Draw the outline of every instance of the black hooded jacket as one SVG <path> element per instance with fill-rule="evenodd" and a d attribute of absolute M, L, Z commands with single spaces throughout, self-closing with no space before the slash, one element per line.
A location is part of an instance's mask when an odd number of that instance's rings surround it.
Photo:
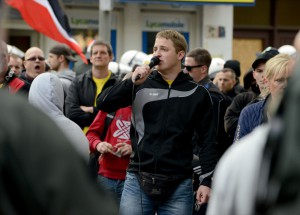
<path fill-rule="evenodd" d="M 192 139 L 194 132 L 198 134 L 198 144 L 201 145 L 201 152 L 199 156 L 202 172 L 200 176 L 200 181 L 202 185 L 210 186 L 212 173 L 215 167 L 217 160 L 217 155 L 215 147 L 216 136 L 216 132 L 213 121 L 213 113 L 211 97 L 206 89 L 194 82 L 188 74 L 180 72 L 170 87 L 158 72 L 154 70 L 144 83 L 138 86 L 134 86 L 131 79 L 124 80 L 110 89 L 102 93 L 97 100 L 97 107 L 106 112 L 112 112 L 122 107 L 130 106 L 133 102 L 131 134 L 133 152 L 129 166 L 128 171 L 133 172 L 141 171 L 169 175 L 184 175 L 188 177 L 192 177 L 192 170 L 193 148 Z"/>

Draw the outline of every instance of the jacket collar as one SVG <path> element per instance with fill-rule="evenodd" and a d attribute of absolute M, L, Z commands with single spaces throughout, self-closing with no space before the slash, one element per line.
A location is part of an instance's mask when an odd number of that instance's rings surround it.
<path fill-rule="evenodd" d="M 192 78 L 187 74 L 182 71 L 180 71 L 174 81 L 173 84 L 177 84 L 185 81 L 192 81 Z M 155 79 L 156 79 L 160 81 L 164 80 L 161 75 L 157 70 L 154 70 L 149 77 Z"/>

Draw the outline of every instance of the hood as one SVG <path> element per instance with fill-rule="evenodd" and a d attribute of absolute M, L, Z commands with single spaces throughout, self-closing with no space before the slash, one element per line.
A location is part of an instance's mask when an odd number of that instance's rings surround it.
<path fill-rule="evenodd" d="M 53 116 L 59 115 L 63 115 L 64 97 L 63 87 L 61 82 L 58 77 L 54 74 L 47 72 L 37 76 L 33 81 L 30 88 L 29 95 L 28 99 L 30 103 L 34 105 L 40 109 L 48 115 Z"/>
<path fill-rule="evenodd" d="M 68 80 L 72 81 L 75 77 L 76 76 L 75 72 L 74 72 L 71 70 L 62 70 L 64 71 L 60 71 L 55 74 L 60 78 L 68 79 Z"/>

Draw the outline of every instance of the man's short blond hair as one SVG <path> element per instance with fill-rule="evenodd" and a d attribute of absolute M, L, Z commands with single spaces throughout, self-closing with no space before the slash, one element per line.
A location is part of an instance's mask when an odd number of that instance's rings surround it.
<path fill-rule="evenodd" d="M 181 51 L 184 51 L 184 53 L 187 53 L 187 50 L 188 46 L 186 40 L 182 34 L 175 30 L 162 30 L 156 34 L 156 39 L 158 38 L 162 38 L 169 39 L 173 42 L 176 52 L 177 53 Z"/>

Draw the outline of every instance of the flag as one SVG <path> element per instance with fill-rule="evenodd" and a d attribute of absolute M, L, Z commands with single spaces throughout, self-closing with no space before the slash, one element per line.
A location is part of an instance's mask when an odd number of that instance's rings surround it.
<path fill-rule="evenodd" d="M 5 0 L 7 4 L 19 11 L 26 23 L 34 29 L 56 41 L 66 44 L 78 54 L 87 65 L 87 60 L 82 52 L 81 48 L 77 42 L 70 36 L 70 28 L 67 17 L 61 9 L 57 0 Z"/>

